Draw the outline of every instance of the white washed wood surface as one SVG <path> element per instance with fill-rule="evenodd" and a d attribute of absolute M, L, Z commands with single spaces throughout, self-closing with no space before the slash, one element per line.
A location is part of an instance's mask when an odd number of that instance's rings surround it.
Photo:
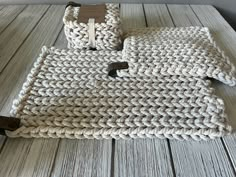
<path fill-rule="evenodd" d="M 234 176 L 234 171 L 232 167 L 222 144 L 221 139 L 217 139 L 212 141 L 202 142 L 196 142 L 186 141 L 180 142 L 175 140 L 171 140 L 170 143 L 175 170 L 177 176 L 195 177 L 204 176 L 218 177 L 219 176 Z M 202 26 L 200 22 L 195 14 L 192 10 L 190 6 L 174 5 L 168 5 L 168 8 L 172 17 L 173 21 L 176 26 Z M 188 22 L 190 18 L 193 22 Z M 185 15 L 181 15 L 184 11 Z"/>
<path fill-rule="evenodd" d="M 119 140 L 115 141 L 114 176 L 117 177 L 127 177 L 125 176 L 134 177 L 146 177 L 167 176 L 169 177 L 174 176 L 172 171 L 171 160 L 170 154 L 168 148 L 167 140 L 153 139 L 133 139 L 129 140 Z"/>
<path fill-rule="evenodd" d="M 45 13 L 49 6 L 47 5 L 41 5 L 33 6 L 35 5 L 30 5 L 25 8 L 23 12 L 18 15 L 15 19 L 0 35 L 0 54 L 1 52 L 0 59 L 0 74 L 4 68 L 10 60 L 14 54 L 27 37 L 43 15 Z M 29 14 L 33 14 L 31 15 L 29 17 Z"/>
<path fill-rule="evenodd" d="M 170 177 L 173 176 L 172 168 L 171 163 L 171 159 L 168 148 L 167 140 L 153 139 L 137 139 L 133 140 L 115 140 L 114 157 L 114 173 L 113 171 L 115 177 L 127 176 L 132 177 L 140 176 L 144 177 L 145 176 L 149 177 L 156 176 L 166 176 Z M 134 26 L 139 27 L 146 27 L 145 17 L 142 4 L 133 6 L 131 5 L 121 4 L 121 18 L 126 20 L 126 22 L 130 27 Z"/>
<path fill-rule="evenodd" d="M 14 5 L 9 6 L 1 6 L 2 9 L 0 11 L 0 18 L 1 16 L 0 21 L 0 33 L 17 17 L 24 9 L 27 6 L 23 5 Z"/>
<path fill-rule="evenodd" d="M 54 167 L 52 171 L 52 175 L 50 176 L 57 177 L 106 177 L 110 176 L 111 170 L 111 154 L 112 148 L 110 140 L 74 140 L 65 139 L 61 140 L 55 161 Z"/>

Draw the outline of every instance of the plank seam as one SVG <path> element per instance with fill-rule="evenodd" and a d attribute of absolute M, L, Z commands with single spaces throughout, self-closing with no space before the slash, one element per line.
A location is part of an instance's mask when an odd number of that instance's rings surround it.
<path fill-rule="evenodd" d="M 195 12 L 191 5 L 189 4 L 190 9 L 191 9 L 195 16 L 201 24 L 203 26 L 204 26 L 200 19 Z"/>
<path fill-rule="evenodd" d="M 9 25 L 22 13 L 28 6 L 29 5 L 25 5 L 23 9 L 20 11 L 18 13 L 11 21 L 8 25 L 7 23 L 7 26 L 2 29 L 2 31 L 0 31 L 0 34 L 4 32 L 6 29 L 6 27 L 7 29 Z M 3 9 L 2 7 L 1 11 Z"/>
<path fill-rule="evenodd" d="M 165 4 L 168 12 L 170 16 L 172 22 L 174 26 L 175 28 L 176 26 L 176 25 L 172 16 L 169 8 L 167 4 Z"/>
<path fill-rule="evenodd" d="M 176 174 L 174 162 L 172 152 L 169 138 L 167 141 L 167 143 L 170 157 L 170 163 L 172 168 L 173 176 L 176 177 Z"/>
<path fill-rule="evenodd" d="M 52 166 L 50 170 L 49 177 L 53 176 L 52 175 L 52 173 L 55 167 L 55 163 L 56 157 L 58 153 L 59 149 L 59 146 L 61 142 L 61 139 L 59 139 L 59 141 L 57 143 L 57 148 L 55 152 L 54 157 L 52 164 Z"/>
<path fill-rule="evenodd" d="M 236 177 L 236 171 L 235 164 L 232 160 L 232 157 L 227 147 L 226 143 L 225 143 L 223 138 L 221 138 L 221 141 L 226 152 L 226 154 L 229 160 L 230 164 L 233 169 L 234 174 Z"/>
<path fill-rule="evenodd" d="M 11 60 L 15 55 L 18 51 L 20 47 L 21 47 L 31 34 L 34 29 L 38 26 L 38 24 L 42 19 L 48 11 L 51 6 L 50 4 L 48 7 L 39 19 L 38 21 L 39 22 L 35 24 L 33 28 L 29 31 L 29 34 L 24 38 L 26 39 L 22 40 L 21 44 L 17 47 L 15 52 L 13 54 L 9 60 L 5 65 L 0 72 L 0 74 L 4 71 L 10 62 Z"/>
<path fill-rule="evenodd" d="M 116 140 L 114 139 L 112 139 L 112 143 L 111 156 L 111 163 L 110 176 L 113 177 L 114 177 L 115 173 L 114 175 L 114 169 L 115 161 L 114 163 L 115 157 L 115 144 Z"/>
<path fill-rule="evenodd" d="M 144 4 L 142 4 L 142 8 L 143 10 L 145 23 L 146 27 L 148 26 L 146 15 L 145 8 L 144 9 Z"/>

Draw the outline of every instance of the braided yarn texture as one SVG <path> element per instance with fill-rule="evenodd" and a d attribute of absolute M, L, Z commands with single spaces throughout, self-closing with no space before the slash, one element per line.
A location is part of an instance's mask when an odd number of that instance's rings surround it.
<path fill-rule="evenodd" d="M 153 28 L 131 29 L 125 36 L 123 55 L 125 60 L 129 61 L 130 67 L 128 75 L 139 75 L 156 76 L 160 74 L 168 76 L 169 75 L 180 75 L 188 77 L 195 76 L 193 77 L 213 78 L 231 86 L 236 86 L 236 80 L 235 67 L 221 49 L 217 46 L 210 33 L 208 28 L 204 27 L 181 27 L 179 28 Z"/>
<path fill-rule="evenodd" d="M 98 50 L 102 50 L 106 49 L 110 50 L 114 49 L 118 49 L 121 43 L 121 37 L 122 33 L 121 28 L 121 22 L 120 17 L 119 4 L 106 4 L 106 9 L 105 22 L 101 23 L 96 23 L 95 21 L 95 37 L 96 49 Z M 80 7 L 76 7 L 68 6 L 65 11 L 65 13 L 63 19 L 64 25 L 65 23 L 64 29 L 66 37 L 68 41 L 68 48 L 77 49 L 88 49 L 90 48 L 89 39 L 88 28 L 88 24 L 86 23 L 79 23 L 78 20 L 79 11 Z"/>
<path fill-rule="evenodd" d="M 106 50 L 100 51 L 69 50 L 65 49 L 48 48 L 44 47 L 41 54 L 27 78 L 19 95 L 19 98 L 14 101 L 11 112 L 14 117 L 21 118 L 21 127 L 13 132 L 7 131 L 7 135 L 11 137 L 62 138 L 80 139 L 87 138 L 105 139 L 112 138 L 118 139 L 139 138 L 166 138 L 182 140 L 188 140 L 192 139 L 197 140 L 205 140 L 223 136 L 229 133 L 231 128 L 227 123 L 227 117 L 224 112 L 224 104 L 222 100 L 215 95 L 209 80 L 205 80 L 197 77 L 189 77 L 177 75 L 156 75 L 151 77 L 144 75 L 138 75 L 135 77 L 121 77 L 113 78 L 107 75 L 107 67 L 110 62 L 122 61 L 122 52 Z"/>

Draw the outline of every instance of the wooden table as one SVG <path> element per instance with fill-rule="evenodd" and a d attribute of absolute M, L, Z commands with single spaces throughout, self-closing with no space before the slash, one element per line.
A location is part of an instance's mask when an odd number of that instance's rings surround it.
<path fill-rule="evenodd" d="M 176 176 L 197 177 L 212 176 L 227 177 L 236 175 L 235 169 L 236 161 L 236 135 L 226 137 L 206 142 L 198 142 L 152 139 L 120 140 L 84 140 L 52 139 L 15 139 L 0 137 L 0 177 L 4 177 L 8 176 L 13 177 L 39 176 L 43 177 L 54 176 L 63 176 L 68 177 L 72 176 L 91 177 L 99 176 L 102 177 L 124 177 L 145 176 L 150 177 L 154 176 L 167 177 Z M 0 114 L 8 116 L 13 99 L 16 98 L 19 91 L 33 63 L 37 57 L 43 45 L 49 46 L 54 45 L 60 48 L 66 48 L 66 42 L 63 30 L 62 18 L 64 10 L 64 6 L 54 5 L 13 5 L 9 6 L 0 6 Z M 179 26 L 208 26 L 211 30 L 219 46 L 223 49 L 236 65 L 236 33 L 222 17 L 215 8 L 211 6 L 195 5 L 168 5 L 146 4 L 121 4 L 121 15 L 123 22 L 123 27 L 125 31 L 130 27 L 161 26 L 166 26 L 170 27 Z M 236 127 L 236 88 L 229 87 L 215 82 L 216 90 L 218 95 L 224 99 L 230 120 L 234 128 Z"/>

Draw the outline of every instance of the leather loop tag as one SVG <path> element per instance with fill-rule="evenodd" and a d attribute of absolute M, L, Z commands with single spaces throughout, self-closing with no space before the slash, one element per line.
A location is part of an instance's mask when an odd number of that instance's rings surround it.
<path fill-rule="evenodd" d="M 116 72 L 117 70 L 128 69 L 129 67 L 128 63 L 126 62 L 113 62 L 115 63 L 110 63 L 108 66 L 108 75 L 112 77 L 117 77 L 117 72 Z"/>
<path fill-rule="evenodd" d="M 73 2 L 74 1 L 69 1 L 71 2 L 68 2 L 65 8 L 69 7 L 67 6 L 80 7 L 81 5 L 81 4 Z"/>
<path fill-rule="evenodd" d="M 106 5 L 104 4 L 100 4 L 102 5 L 81 5 L 79 12 L 78 21 L 79 22 L 83 23 L 87 23 L 90 18 L 94 18 L 96 23 L 101 23 L 105 22 Z"/>
<path fill-rule="evenodd" d="M 5 130 L 13 131 L 20 127 L 20 119 L 16 118 L 12 118 L 8 117 L 0 116 L 0 134 L 5 135 Z"/>

